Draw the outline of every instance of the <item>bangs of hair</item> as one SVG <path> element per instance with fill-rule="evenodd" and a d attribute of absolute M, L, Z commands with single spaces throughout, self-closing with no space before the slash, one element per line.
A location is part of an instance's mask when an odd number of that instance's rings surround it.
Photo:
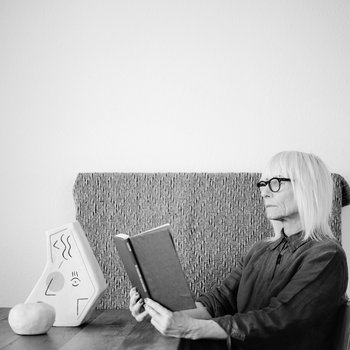
<path fill-rule="evenodd" d="M 263 173 L 262 174 L 262 178 L 268 179 L 274 177 L 286 177 L 291 178 L 292 175 L 290 170 L 291 164 L 289 157 L 290 159 L 290 154 L 288 154 L 292 152 L 280 152 L 271 158 L 268 163 Z"/>

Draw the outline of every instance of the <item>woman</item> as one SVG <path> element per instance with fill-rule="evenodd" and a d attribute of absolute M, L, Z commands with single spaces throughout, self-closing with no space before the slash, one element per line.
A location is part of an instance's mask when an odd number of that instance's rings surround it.
<path fill-rule="evenodd" d="M 171 312 L 152 300 L 145 300 L 143 309 L 143 302 L 134 288 L 130 293 L 130 311 L 139 322 L 149 316 L 155 328 L 165 335 L 193 339 L 209 338 L 227 339 L 234 349 L 286 350 L 307 349 L 327 350 L 331 349 L 330 340 L 335 326 L 336 316 L 339 306 L 346 301 L 345 296 L 348 278 L 346 258 L 344 251 L 335 239 L 329 225 L 329 219 L 332 207 L 333 185 L 331 176 L 322 161 L 316 156 L 300 152 L 283 152 L 274 156 L 269 163 L 258 184 L 264 203 L 267 217 L 273 224 L 275 236 L 269 240 L 260 242 L 254 245 L 242 261 L 223 282 L 221 286 L 199 297 L 196 304 L 198 309 L 176 312 Z"/>

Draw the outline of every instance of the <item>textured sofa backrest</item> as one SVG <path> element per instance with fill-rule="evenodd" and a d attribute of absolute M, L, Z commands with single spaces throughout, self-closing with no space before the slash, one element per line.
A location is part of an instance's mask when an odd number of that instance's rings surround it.
<path fill-rule="evenodd" d="M 133 235 L 166 223 L 170 223 L 181 263 L 194 296 L 206 291 L 222 280 L 236 264 L 239 258 L 257 241 L 272 236 L 272 229 L 269 222 L 265 217 L 261 198 L 256 184 L 260 177 L 259 173 L 80 173 L 77 178 L 74 187 L 74 196 L 76 207 L 76 217 L 82 226 L 108 283 L 108 288 L 98 307 L 107 309 L 127 307 L 130 284 L 111 238 L 118 233 Z M 340 175 L 333 175 L 335 186 L 333 213 L 331 224 L 334 233 L 341 241 L 341 208 L 350 202 L 349 187 Z"/>

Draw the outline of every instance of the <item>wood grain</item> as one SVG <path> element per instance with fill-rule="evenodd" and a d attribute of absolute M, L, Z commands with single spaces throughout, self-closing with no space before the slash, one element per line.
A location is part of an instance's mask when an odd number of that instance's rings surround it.
<path fill-rule="evenodd" d="M 120 344 L 122 343 L 132 330 L 136 322 L 132 317 L 128 310 L 107 310 L 94 320 L 78 334 L 61 348 L 63 350 L 74 350 L 78 349 L 91 350 L 99 349 L 103 350 L 112 349 L 119 349 Z"/>
<path fill-rule="evenodd" d="M 52 327 L 47 334 L 32 336 L 20 336 L 14 333 L 10 327 L 7 320 L 9 309 L 4 308 L 0 308 L 0 349 L 5 350 L 98 350 L 173 350 L 177 349 L 186 350 L 220 350 L 225 349 L 225 342 L 219 342 L 207 340 L 194 341 L 167 337 L 163 336 L 148 322 L 137 323 L 131 315 L 129 310 L 98 310 L 94 312 L 87 323 L 79 327 Z"/>
<path fill-rule="evenodd" d="M 118 349 L 121 350 L 137 350 L 150 349 L 157 350 L 168 349 L 166 350 L 178 349 L 178 347 L 180 340 L 176 338 L 169 338 L 162 335 L 157 331 L 155 329 L 150 323 L 145 321 L 146 322 L 137 323 L 132 330 L 128 336 L 121 345 Z"/>

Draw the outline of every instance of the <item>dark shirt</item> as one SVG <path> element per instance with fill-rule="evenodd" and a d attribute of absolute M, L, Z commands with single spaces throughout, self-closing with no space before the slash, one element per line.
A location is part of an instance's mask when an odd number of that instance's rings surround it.
<path fill-rule="evenodd" d="M 346 302 L 345 295 L 348 278 L 347 265 L 345 253 L 339 244 L 331 240 L 310 240 L 302 241 L 303 232 L 287 237 L 282 233 L 281 237 L 274 241 L 263 241 L 254 245 L 240 264 L 218 288 L 199 297 L 198 301 L 205 305 L 214 320 L 230 335 L 234 349 L 285 350 L 327 350 L 331 348 L 329 342 L 335 326 L 336 316 L 339 306 Z"/>

